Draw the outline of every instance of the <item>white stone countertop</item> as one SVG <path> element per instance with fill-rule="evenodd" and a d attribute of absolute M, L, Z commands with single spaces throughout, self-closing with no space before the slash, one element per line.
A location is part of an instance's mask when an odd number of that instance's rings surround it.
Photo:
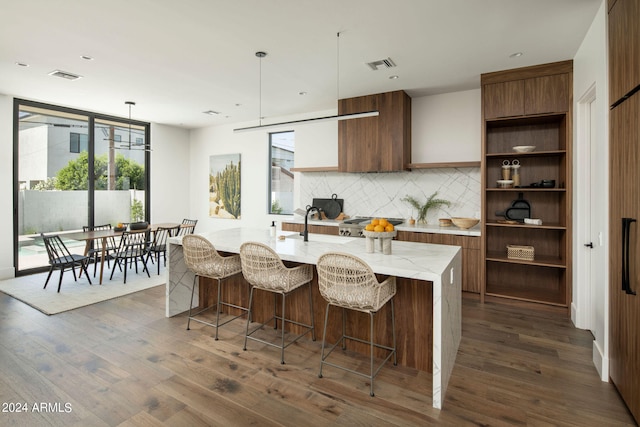
<path fill-rule="evenodd" d="M 360 238 L 314 234 L 309 234 L 309 241 L 305 243 L 299 233 L 279 231 L 276 237 L 270 237 L 269 230 L 246 228 L 235 228 L 211 232 L 197 233 L 209 240 L 218 251 L 238 253 L 242 243 L 249 241 L 256 241 L 267 245 L 274 249 L 283 260 L 315 265 L 319 257 L 323 254 L 330 251 L 338 251 L 358 256 L 370 265 L 375 273 L 429 281 L 439 280 L 441 276 L 449 267 L 451 261 L 460 250 L 460 246 L 455 246 L 397 241 L 392 241 L 392 253 L 386 256 L 377 250 L 373 253 L 367 253 L 365 249 L 365 238 Z M 181 244 L 181 236 L 168 239 L 168 243 Z M 277 236 L 285 236 L 284 240 L 280 240 Z"/>
<path fill-rule="evenodd" d="M 399 231 L 404 231 L 428 233 L 461 235 L 466 236 L 481 236 L 481 228 L 479 224 L 469 229 L 461 229 L 453 225 L 452 226 L 444 227 L 434 224 L 420 224 L 410 225 L 405 222 L 405 223 L 395 226 L 395 229 Z M 338 227 L 343 221 L 331 220 L 309 220 L 307 224 L 333 226 Z M 289 219 L 280 221 L 286 223 L 304 224 L 304 219 L 299 217 L 294 217 Z"/>

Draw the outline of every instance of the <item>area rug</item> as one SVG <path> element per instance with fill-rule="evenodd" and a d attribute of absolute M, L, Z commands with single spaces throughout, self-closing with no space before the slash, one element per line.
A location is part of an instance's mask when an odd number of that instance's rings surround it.
<path fill-rule="evenodd" d="M 102 285 L 98 284 L 98 277 L 91 279 L 93 284 L 90 286 L 84 275 L 75 282 L 70 271 L 64 273 L 60 294 L 57 290 L 59 277 L 59 271 L 54 271 L 46 289 L 43 289 L 47 273 L 36 274 L 0 281 L 0 291 L 17 299 L 48 315 L 51 315 L 93 304 L 161 285 L 167 283 L 164 271 L 159 275 L 152 273 L 150 279 L 142 271 L 138 274 L 130 270 L 127 274 L 127 283 L 123 284 L 123 277 L 121 272 L 116 271 L 112 280 L 108 280 L 110 272 L 105 271 L 105 275 Z"/>

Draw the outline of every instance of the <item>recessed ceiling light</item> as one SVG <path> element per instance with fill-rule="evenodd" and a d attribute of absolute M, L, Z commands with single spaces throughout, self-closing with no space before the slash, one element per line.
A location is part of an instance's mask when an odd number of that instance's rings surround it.
<path fill-rule="evenodd" d="M 399 76 L 397 75 L 393 75 L 388 78 L 392 80 L 399 79 Z"/>
<path fill-rule="evenodd" d="M 514 53 L 508 56 L 511 58 L 516 58 L 524 55 L 523 54 L 522 52 L 518 52 Z"/>
<path fill-rule="evenodd" d="M 302 96 L 307 95 L 307 92 L 305 91 L 300 91 L 299 94 L 300 95 Z"/>
<path fill-rule="evenodd" d="M 205 114 L 214 116 L 215 115 L 219 115 L 220 113 L 216 111 L 212 110 L 208 110 L 203 112 Z"/>
<path fill-rule="evenodd" d="M 85 60 L 90 61 L 94 60 L 94 58 L 90 56 L 86 55 L 81 55 L 80 57 Z"/>
<path fill-rule="evenodd" d="M 235 104 L 236 107 L 239 107 L 243 104 L 238 103 Z"/>
<path fill-rule="evenodd" d="M 15 64 L 21 67 L 29 67 L 29 64 L 24 63 L 20 62 L 15 62 Z"/>

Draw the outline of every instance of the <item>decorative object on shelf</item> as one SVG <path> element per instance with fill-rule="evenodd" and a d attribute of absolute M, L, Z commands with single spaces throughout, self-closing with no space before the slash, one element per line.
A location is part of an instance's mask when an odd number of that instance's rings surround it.
<path fill-rule="evenodd" d="M 511 245 L 507 245 L 507 258 L 512 259 L 524 260 L 529 261 L 534 261 L 535 251 L 533 246 Z"/>
<path fill-rule="evenodd" d="M 509 179 L 507 180 L 497 180 L 497 187 L 500 188 L 513 188 L 514 184 L 514 180 Z"/>
<path fill-rule="evenodd" d="M 452 223 L 459 228 L 463 229 L 467 229 L 472 227 L 478 224 L 479 223 L 479 219 L 474 218 L 452 217 L 451 220 Z"/>
<path fill-rule="evenodd" d="M 452 219 L 448 218 L 440 218 L 439 221 L 439 225 L 442 227 L 447 227 L 452 225 Z"/>
<path fill-rule="evenodd" d="M 451 202 L 447 200 L 441 199 L 436 198 L 437 192 L 434 192 L 427 200 L 423 205 L 415 198 L 411 196 L 407 196 L 401 199 L 403 201 L 408 203 L 418 211 L 418 218 L 417 220 L 418 224 L 426 224 L 428 220 L 426 220 L 428 211 L 430 208 L 434 208 L 443 205 L 447 206 L 451 206 Z"/>
<path fill-rule="evenodd" d="M 524 218 L 530 218 L 531 207 L 529 202 L 523 198 L 523 193 L 519 193 L 518 198 L 511 203 L 510 207 L 503 211 L 496 212 L 496 216 L 500 216 L 504 217 L 509 220 L 516 220 L 520 222 L 520 223 L 524 222 Z"/>
<path fill-rule="evenodd" d="M 389 232 L 379 232 L 363 230 L 363 234 L 365 237 L 366 252 L 371 253 L 375 252 L 375 241 L 378 240 L 379 242 L 379 249 L 382 253 L 386 255 L 391 254 L 391 244 L 392 240 L 397 234 L 396 230 Z"/>
<path fill-rule="evenodd" d="M 525 218 L 524 221 L 525 224 L 536 225 L 542 225 L 542 220 L 540 219 Z"/>
<path fill-rule="evenodd" d="M 511 163 L 512 174 L 511 178 L 513 181 L 513 186 L 517 188 L 520 187 L 520 163 L 518 159 L 514 159 Z"/>
<path fill-rule="evenodd" d="M 554 188 L 557 181 L 553 180 L 543 180 L 530 184 L 530 186 L 528 187 L 535 188 Z"/>
<path fill-rule="evenodd" d="M 502 179 L 505 180 L 511 180 L 511 165 L 509 161 L 510 160 L 504 160 L 502 166 Z"/>
<path fill-rule="evenodd" d="M 513 149 L 513 151 L 520 153 L 532 152 L 535 150 L 536 146 L 515 146 L 511 148 Z"/>

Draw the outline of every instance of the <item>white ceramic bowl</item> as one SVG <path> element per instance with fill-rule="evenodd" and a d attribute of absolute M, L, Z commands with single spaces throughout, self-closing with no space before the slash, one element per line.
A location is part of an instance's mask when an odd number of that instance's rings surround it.
<path fill-rule="evenodd" d="M 536 146 L 515 146 L 511 148 L 516 152 L 521 153 L 531 152 L 535 150 Z"/>
<path fill-rule="evenodd" d="M 497 180 L 497 184 L 498 188 L 513 188 L 514 181 L 512 180 Z"/>

